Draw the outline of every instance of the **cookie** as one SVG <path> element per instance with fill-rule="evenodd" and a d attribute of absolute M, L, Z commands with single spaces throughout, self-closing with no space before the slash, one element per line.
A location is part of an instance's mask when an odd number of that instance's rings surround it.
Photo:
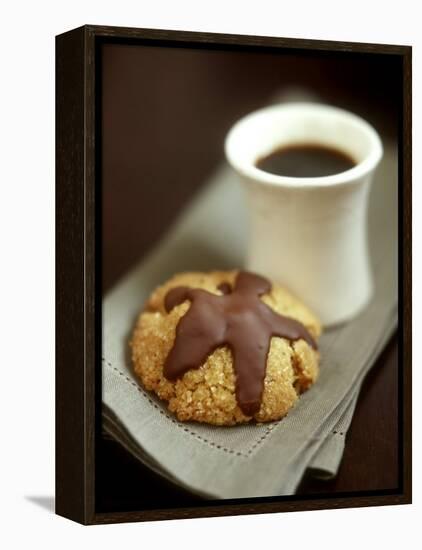
<path fill-rule="evenodd" d="M 320 323 L 310 311 L 286 290 L 258 275 L 241 271 L 215 272 L 206 273 L 180 273 L 153 292 L 144 310 L 138 318 L 131 342 L 134 371 L 146 389 L 154 391 L 161 399 L 168 402 L 168 408 L 182 421 L 196 421 L 219 425 L 232 425 L 251 421 L 264 422 L 277 420 L 285 416 L 303 391 L 307 390 L 317 379 L 319 368 L 319 356 L 317 340 L 321 332 Z"/>

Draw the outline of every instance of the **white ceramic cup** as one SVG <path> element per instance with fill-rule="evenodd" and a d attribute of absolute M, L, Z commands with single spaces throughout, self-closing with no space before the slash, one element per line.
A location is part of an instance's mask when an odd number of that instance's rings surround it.
<path fill-rule="evenodd" d="M 363 119 L 349 112 L 330 106 L 314 103 L 290 103 L 267 107 L 248 115 L 235 124 L 227 135 L 225 149 L 228 161 L 241 176 L 248 200 L 251 224 L 247 268 L 262 274 L 284 285 L 300 298 L 318 315 L 326 327 L 351 319 L 365 307 L 372 296 L 373 286 L 367 239 L 367 209 L 370 186 L 374 171 L 382 156 L 382 143 L 376 131 Z M 286 177 L 273 174 L 257 168 L 256 162 L 280 147 L 299 144 L 323 145 L 345 152 L 355 160 L 356 165 L 347 171 L 324 177 Z"/>

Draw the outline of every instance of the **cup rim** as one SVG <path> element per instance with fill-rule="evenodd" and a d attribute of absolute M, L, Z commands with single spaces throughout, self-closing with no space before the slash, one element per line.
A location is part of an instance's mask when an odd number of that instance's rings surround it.
<path fill-rule="evenodd" d="M 258 184 L 263 183 L 271 186 L 280 187 L 304 188 L 311 187 L 329 187 L 352 183 L 371 172 L 377 165 L 382 157 L 383 151 L 382 143 L 378 133 L 365 119 L 347 110 L 321 103 L 297 102 L 290 102 L 265 107 L 252 112 L 238 120 L 227 133 L 224 146 L 226 158 L 233 168 L 242 175 Z M 309 112 L 322 114 L 327 113 L 334 114 L 359 126 L 369 139 L 370 143 L 370 151 L 364 159 L 348 170 L 328 176 L 310 177 L 295 177 L 276 175 L 258 168 L 253 163 L 242 162 L 237 154 L 236 141 L 240 133 L 258 117 L 269 116 L 281 111 L 299 111 L 303 113 Z"/>

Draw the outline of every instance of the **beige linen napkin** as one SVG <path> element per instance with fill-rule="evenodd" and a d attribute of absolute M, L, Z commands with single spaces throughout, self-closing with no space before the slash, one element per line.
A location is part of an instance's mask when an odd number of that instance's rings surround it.
<path fill-rule="evenodd" d="M 396 147 L 384 143 L 385 155 L 377 172 L 371 194 L 369 220 L 371 257 L 375 278 L 375 294 L 368 308 L 353 321 L 324 333 L 320 342 L 322 360 L 320 378 L 283 420 L 267 424 L 217 427 L 191 423 L 180 423 L 155 396 L 142 388 L 132 373 L 128 342 L 136 317 L 152 289 L 176 272 L 191 270 L 230 269 L 243 266 L 247 239 L 247 218 L 242 191 L 234 173 L 225 166 L 219 169 L 183 213 L 165 238 L 148 257 L 144 260 L 107 295 L 103 304 L 103 427 L 129 451 L 152 469 L 193 492 L 212 498 L 236 498 L 293 494 L 306 469 L 310 468 L 322 476 L 328 477 L 336 474 L 343 452 L 345 435 L 350 424 L 362 380 L 395 329 L 397 322 L 397 166 Z"/>

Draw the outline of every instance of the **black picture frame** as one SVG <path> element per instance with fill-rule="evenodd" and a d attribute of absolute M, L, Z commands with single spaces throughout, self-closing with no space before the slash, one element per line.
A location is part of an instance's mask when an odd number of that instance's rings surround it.
<path fill-rule="evenodd" d="M 411 503 L 411 497 L 411 166 L 411 47 L 405 46 L 311 40 L 96 26 L 87 25 L 56 36 L 56 359 L 56 513 L 84 524 L 89 524 L 277 512 Z M 101 197 L 100 148 L 101 122 L 97 116 L 98 103 L 99 49 L 103 43 L 112 40 L 126 43 L 224 49 L 233 48 L 276 51 L 280 49 L 374 53 L 400 57 L 402 65 L 403 85 L 400 142 L 399 242 L 400 246 L 399 348 L 400 374 L 401 484 L 397 493 L 365 495 L 281 498 L 263 502 L 253 500 L 205 505 L 200 507 L 125 512 L 97 513 L 95 499 L 95 470 L 96 440 L 99 436 L 101 412 L 101 371 L 100 367 L 101 345 L 100 247 L 98 243 L 101 220 Z"/>

